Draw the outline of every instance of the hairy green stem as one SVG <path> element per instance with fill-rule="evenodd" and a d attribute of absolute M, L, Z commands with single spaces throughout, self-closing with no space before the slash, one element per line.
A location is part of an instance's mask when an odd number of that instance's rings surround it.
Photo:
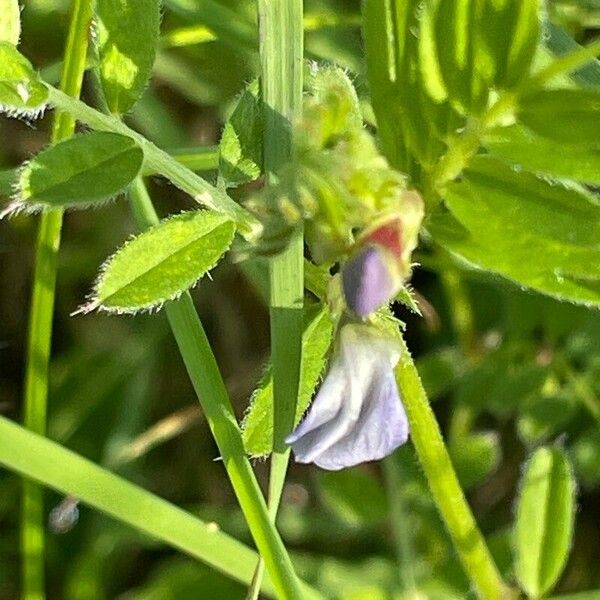
<path fill-rule="evenodd" d="M 144 152 L 145 160 L 145 166 L 153 172 L 163 175 L 179 188 L 190 195 L 199 203 L 209 208 L 228 215 L 237 222 L 240 233 L 251 237 L 260 231 L 261 225 L 248 211 L 234 201 L 223 191 L 215 187 L 179 162 L 165 151 L 159 148 L 140 134 L 131 129 L 116 117 L 103 114 L 82 102 L 71 97 L 51 86 L 47 86 L 49 91 L 49 101 L 58 108 L 69 113 L 75 118 L 85 123 L 93 129 L 101 131 L 108 131 L 131 137 L 135 140 Z"/>
<path fill-rule="evenodd" d="M 269 516 L 265 501 L 251 466 L 245 454 L 240 430 L 231 405 L 228 393 L 209 343 L 189 293 L 185 293 L 179 300 L 166 304 L 165 310 L 187 370 L 221 454 L 223 462 L 251 532 L 280 598 L 294 600 L 308 597 L 319 597 L 313 592 L 308 592 L 300 583 L 296 576 L 289 556 L 278 533 Z M 130 196 L 134 214 L 140 228 L 145 229 L 157 223 L 158 219 L 142 180 L 138 178 L 130 188 Z"/>
<path fill-rule="evenodd" d="M 46 430 L 49 362 L 50 358 L 58 253 L 60 244 L 63 212 L 58 209 L 43 213 L 40 219 L 36 251 L 33 290 L 30 311 L 24 398 L 24 426 L 42 436 Z M 44 537 L 45 521 L 43 503 L 43 489 L 25 478 L 23 485 L 21 534 L 22 572 L 22 597 L 26 600 L 42 600 L 45 596 L 44 553 Z M 89 0 L 73 0 L 71 17 L 61 80 L 61 89 L 65 95 L 79 96 L 85 69 L 89 28 L 93 11 L 93 2 Z M 74 132 L 75 122 L 69 114 L 60 112 L 55 117 L 52 134 L 53 143 L 71 136 Z"/>
<path fill-rule="evenodd" d="M 271 456 L 268 505 L 270 518 L 275 522 L 283 490 L 290 454 L 285 438 L 293 428 L 299 390 L 302 349 L 304 279 L 303 270 L 303 252 L 304 244 L 302 230 L 298 230 L 286 249 L 270 261 L 270 311 L 271 357 L 273 368 L 274 421 L 273 426 L 273 451 Z M 263 103 L 265 126 L 263 144 L 264 170 L 267 175 L 267 182 L 276 181 L 277 170 L 292 159 L 293 151 L 292 128 L 294 120 L 302 105 L 303 13 L 302 0 L 259 0 L 258 5 L 261 75 L 261 95 Z M 257 599 L 264 569 L 260 559 L 248 595 L 249 600 Z"/>
<path fill-rule="evenodd" d="M 396 368 L 396 377 L 410 423 L 411 436 L 416 452 L 429 484 L 433 498 L 451 537 L 460 559 L 469 578 L 473 582 L 480 597 L 486 600 L 498 600 L 510 597 L 510 591 L 504 584 L 483 537 L 476 523 L 459 483 L 441 434 L 438 424 L 432 411 L 418 373 L 406 344 L 402 340 L 402 350 L 400 362 Z"/>

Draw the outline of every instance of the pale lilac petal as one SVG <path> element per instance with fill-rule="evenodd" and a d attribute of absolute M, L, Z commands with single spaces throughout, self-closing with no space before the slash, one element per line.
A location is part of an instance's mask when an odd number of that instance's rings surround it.
<path fill-rule="evenodd" d="M 398 290 L 399 281 L 384 251 L 376 246 L 371 245 L 366 247 L 353 257 L 344 266 L 342 272 L 342 282 L 345 300 L 347 305 L 352 312 L 359 316 L 364 317 L 372 313 L 392 299 Z"/>
<path fill-rule="evenodd" d="M 363 408 L 358 420 L 349 434 L 320 454 L 314 461 L 316 465 L 329 470 L 337 470 L 373 460 L 378 460 L 387 456 L 407 441 L 409 427 L 405 411 L 400 399 L 393 373 L 388 372 L 376 384 Z"/>
<path fill-rule="evenodd" d="M 371 460 L 381 459 L 407 440 L 408 432 L 408 423 L 397 389 L 393 369 L 399 358 L 399 350 L 395 341 L 378 333 L 367 326 L 350 324 L 343 327 L 340 333 L 340 344 L 331 368 L 305 419 L 286 441 L 292 445 L 296 461 L 303 463 L 313 462 L 323 468 L 334 470 Z"/>

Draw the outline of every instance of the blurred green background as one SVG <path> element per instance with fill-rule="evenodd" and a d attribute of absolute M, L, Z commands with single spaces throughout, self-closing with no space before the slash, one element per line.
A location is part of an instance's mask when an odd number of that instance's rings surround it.
<path fill-rule="evenodd" d="M 512 572 L 510 527 L 521 466 L 531 449 L 545 441 L 565 447 L 574 463 L 580 488 L 573 551 L 557 591 L 600 588 L 597 558 L 600 552 L 600 315 L 521 291 L 510 284 L 462 270 L 424 247 L 412 283 L 424 302 L 424 320 L 398 308 L 398 316 L 407 322 L 407 334 L 470 501 L 504 573 Z M 51 380 L 49 437 L 199 515 L 250 544 L 250 539 L 163 314 L 121 317 L 98 314 L 70 317 L 89 291 L 99 265 L 136 229 L 126 203 L 121 200 L 92 211 L 71 212 L 66 216 L 59 270 Z M 410 444 L 395 455 L 399 483 L 377 463 L 337 473 L 326 473 L 311 467 L 291 466 L 279 525 L 302 575 L 332 596 L 365 600 L 411 597 L 399 583 L 413 581 L 424 598 L 466 598 L 471 594 L 429 496 Z M 237 94 L 256 74 L 255 7 L 252 1 L 165 0 L 162 47 L 158 54 L 153 81 L 127 121 L 160 146 L 171 150 L 215 145 Z M 48 558 L 49 598 L 72 600 L 129 599 L 245 598 L 245 589 L 199 564 L 83 506 L 75 523 L 69 502 L 49 491 L 46 499 L 49 515 Z M 238 266 L 223 262 L 193 293 L 240 418 L 268 355 L 268 313 L 261 295 Z M 0 223 L 0 414 L 19 420 L 36 219 L 22 216 Z M 306 1 L 306 54 L 312 59 L 340 64 L 353 73 L 359 91 L 366 95 L 359 1 L 311 1 Z M 52 81 L 63 51 L 69 4 L 66 0 L 27 0 L 24 5 L 21 50 Z M 19 598 L 19 477 L 0 470 L 0 600 Z M 13 168 L 48 144 L 50 117 L 31 123 L 0 118 L 0 169 Z M 595 0 L 553 1 L 548 16 L 580 42 L 592 37 L 600 26 L 600 3 Z M 149 187 L 162 216 L 190 207 L 189 199 L 158 177 Z M 405 561 L 398 567 L 389 517 L 392 503 L 404 523 Z M 88 78 L 82 95 L 91 105 L 96 101 Z M 266 481 L 266 464 L 256 464 L 261 481 Z"/>

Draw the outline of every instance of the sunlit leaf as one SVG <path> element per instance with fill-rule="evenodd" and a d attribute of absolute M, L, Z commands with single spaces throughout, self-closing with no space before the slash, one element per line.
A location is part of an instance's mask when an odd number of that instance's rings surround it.
<path fill-rule="evenodd" d="M 12 116 L 21 116 L 34 117 L 39 115 L 45 107 L 48 95 L 48 91 L 27 59 L 20 54 L 12 43 L 0 40 L 0 111 Z"/>
<path fill-rule="evenodd" d="M 525 96 L 520 102 L 519 117 L 524 124 L 537 133 L 559 143 L 586 144 L 597 144 L 600 139 L 600 91 L 591 89 L 558 89 L 554 90 L 544 90 L 532 95 Z"/>
<path fill-rule="evenodd" d="M 128 242 L 105 264 L 94 291 L 92 303 L 83 309 L 90 310 L 99 307 L 110 312 L 134 312 L 159 306 L 177 297 L 192 286 L 215 265 L 231 244 L 235 230 L 234 223 L 222 215 L 207 211 L 197 211 L 184 213 L 167 219 Z"/>
<path fill-rule="evenodd" d="M 8 42 L 16 46 L 19 40 L 21 28 L 20 19 L 20 10 L 18 0 L 0 0 L 0 41 L 4 42 Z"/>
<path fill-rule="evenodd" d="M 219 147 L 219 174 L 226 186 L 234 187 L 239 184 L 255 180 L 259 177 L 262 171 L 263 115 L 263 109 L 259 96 L 259 85 L 256 79 L 242 93 L 233 112 L 225 125 Z"/>
<path fill-rule="evenodd" d="M 81 206 L 108 199 L 123 191 L 140 171 L 143 161 L 143 152 L 132 138 L 112 133 L 93 132 L 89 134 L 74 137 L 55 145 L 49 147 L 37 155 L 22 168 L 19 174 L 17 198 L 9 210 L 22 210 L 31 211 L 47 207 L 58 207 Z"/>
<path fill-rule="evenodd" d="M 600 184 L 600 142 L 595 145 L 571 144 L 563 144 L 558 152 L 556 142 L 549 139 L 535 134 L 526 128 L 518 126 L 502 127 L 489 133 L 485 141 L 486 148 L 493 154 L 527 170 L 538 173 L 593 184 Z"/>
<path fill-rule="evenodd" d="M 575 506 L 575 482 L 571 466 L 565 452 L 558 448 L 542 447 L 535 452 L 527 464 L 522 481 L 517 505 L 516 528 L 516 573 L 520 584 L 530 597 L 537 598 L 549 591 L 555 583 L 563 569 L 567 559 L 573 533 Z"/>
<path fill-rule="evenodd" d="M 597 244 L 600 233 L 600 207 L 595 196 L 576 186 L 569 186 L 539 178 L 486 157 L 474 160 L 463 181 L 449 186 L 446 201 L 451 214 L 439 214 L 430 221 L 428 229 L 436 241 L 472 265 L 504 276 L 519 284 L 560 299 L 591 305 L 600 305 L 600 249 Z"/>
<path fill-rule="evenodd" d="M 140 96 L 147 84 L 154 63 L 155 51 L 159 36 L 160 20 L 160 0 L 146 0 L 142 2 L 129 2 L 125 0 L 98 0 L 96 4 L 96 40 L 99 58 L 98 68 L 105 98 L 109 109 L 115 113 L 122 114 L 131 109 Z"/>

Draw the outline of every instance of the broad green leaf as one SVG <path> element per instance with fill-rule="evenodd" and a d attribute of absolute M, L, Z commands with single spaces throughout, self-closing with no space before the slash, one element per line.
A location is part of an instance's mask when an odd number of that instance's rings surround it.
<path fill-rule="evenodd" d="M 494 431 L 484 433 L 476 433 L 462 437 L 450 446 L 449 450 L 461 484 L 466 490 L 486 479 L 499 465 L 501 461 L 501 450 L 498 437 Z"/>
<path fill-rule="evenodd" d="M 48 95 L 48 91 L 27 59 L 20 54 L 12 43 L 0 40 L 0 111 L 12 116 L 21 116 L 34 117 L 39 115 L 45 107 Z"/>
<path fill-rule="evenodd" d="M 94 291 L 92 303 L 83 310 L 92 310 L 99 307 L 110 312 L 129 313 L 160 306 L 165 302 L 172 300 L 191 287 L 215 265 L 231 244 L 235 230 L 234 223 L 225 216 L 210 211 L 196 211 L 181 214 L 167 219 L 128 242 L 114 255 L 105 264 Z"/>
<path fill-rule="evenodd" d="M 346 469 L 338 472 L 328 472 L 320 471 L 318 477 L 320 497 L 324 504 L 343 522 L 353 527 L 358 527 L 384 522 L 388 515 L 388 501 L 382 486 L 372 475 L 357 469 Z"/>
<path fill-rule="evenodd" d="M 143 162 L 143 152 L 132 138 L 112 133 L 100 132 L 93 132 L 88 134 L 77 136 L 49 147 L 37 155 L 20 170 L 18 181 L 18 197 L 11 208 L 13 210 L 34 210 L 47 207 L 84 206 L 91 203 L 106 200 L 123 191 L 139 173 Z"/>
<path fill-rule="evenodd" d="M 542 174 L 593 184 L 600 184 L 600 142 L 593 146 L 579 145 L 563 145 L 558 152 L 556 142 L 535 134 L 526 128 L 518 125 L 494 130 L 488 134 L 484 142 L 485 147 L 494 155 L 530 171 Z"/>
<path fill-rule="evenodd" d="M 305 320 L 306 324 L 302 338 L 303 354 L 300 377 L 300 390 L 294 423 L 298 424 L 311 399 L 315 388 L 323 372 L 333 337 L 333 322 L 328 309 L 320 304 L 317 309 L 313 309 L 307 312 Z M 272 451 L 273 422 L 273 386 L 271 369 L 270 364 L 260 385 L 253 395 L 250 407 L 242 423 L 244 445 L 248 453 L 253 456 L 266 456 Z"/>
<path fill-rule="evenodd" d="M 463 181 L 449 186 L 445 203 L 452 214 L 439 214 L 430 220 L 427 228 L 437 242 L 472 265 L 504 276 L 519 284 L 560 299 L 592 306 L 600 304 L 600 207 L 595 196 L 578 187 L 545 180 L 487 157 L 472 160 L 472 167 L 465 172 Z"/>
<path fill-rule="evenodd" d="M 433 164 L 444 149 L 438 134 L 447 130 L 451 115 L 447 104 L 435 105 L 431 99 L 442 100 L 446 93 L 441 87 L 438 62 L 431 55 L 431 29 L 430 6 L 416 0 L 367 0 L 363 5 L 363 26 L 365 38 L 368 76 L 372 103 L 378 126 L 378 131 L 386 157 L 393 166 L 406 173 L 412 174 L 418 172 L 412 157 L 418 158 L 420 163 Z M 421 43 L 421 27 L 425 33 Z"/>
<path fill-rule="evenodd" d="M 16 46 L 19 41 L 21 28 L 20 19 L 20 10 L 18 0 L 0 0 L 0 42 L 8 42 Z"/>
<path fill-rule="evenodd" d="M 525 96 L 519 103 L 519 118 L 521 122 L 535 132 L 549 139 L 562 144 L 597 144 L 600 139 L 600 90 L 588 89 L 555 89 L 541 91 L 535 94 Z M 561 148 L 557 150 L 561 153 L 569 151 Z"/>
<path fill-rule="evenodd" d="M 564 432 L 577 413 L 578 406 L 573 394 L 563 392 L 546 395 L 535 396 L 523 404 L 517 423 L 517 431 L 521 439 L 526 443 L 532 446 L 549 439 Z"/>
<path fill-rule="evenodd" d="M 226 187 L 234 187 L 240 184 L 258 179 L 262 171 L 263 115 L 263 108 L 260 101 L 258 80 L 254 80 L 244 91 L 238 100 L 236 107 L 225 125 L 219 147 L 219 174 Z"/>
<path fill-rule="evenodd" d="M 573 533 L 576 486 L 571 465 L 564 451 L 558 448 L 542 447 L 534 453 L 527 465 L 521 484 L 517 507 L 515 530 L 516 556 L 516 572 L 519 583 L 530 597 L 538 598 L 548 592 L 556 582 L 566 563 Z"/>
<path fill-rule="evenodd" d="M 106 102 L 111 112 L 121 114 L 129 111 L 140 97 L 150 78 L 160 31 L 160 0 L 146 0 L 142 2 L 129 2 L 125 0 L 97 0 L 96 7 L 97 24 L 96 37 L 99 60 L 98 68 Z"/>

